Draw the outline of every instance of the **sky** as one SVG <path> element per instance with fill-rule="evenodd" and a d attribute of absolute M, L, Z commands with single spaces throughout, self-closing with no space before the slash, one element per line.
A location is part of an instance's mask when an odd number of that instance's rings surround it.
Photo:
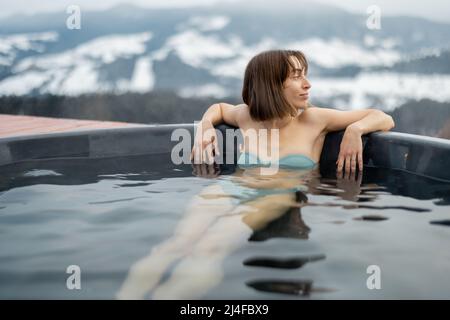
<path fill-rule="evenodd" d="M 111 7 L 118 4 L 127 3 L 145 7 L 183 7 L 199 5 L 205 6 L 214 4 L 220 2 L 228 2 L 237 4 L 245 2 L 248 6 L 249 0 L 167 0 L 163 1 L 159 0 L 105 0 L 99 1 L 83 0 L 0 0 L 0 6 L 2 9 L 0 13 L 0 17 L 18 13 L 25 14 L 31 14 L 44 12 L 64 10 L 71 4 L 79 5 L 82 9 L 93 10 L 99 10 Z M 450 1 L 446 0 L 429 0 L 425 1 L 421 0 L 349 0 L 314 0 L 314 1 L 336 6 L 355 13 L 366 14 L 366 9 L 371 5 L 376 5 L 380 7 L 382 14 L 389 15 L 405 15 L 423 17 L 431 20 L 450 23 Z M 264 6 L 279 5 L 280 0 L 260 0 L 262 1 L 252 0 L 255 4 Z M 304 3 L 304 0 L 287 0 L 296 5 Z"/>

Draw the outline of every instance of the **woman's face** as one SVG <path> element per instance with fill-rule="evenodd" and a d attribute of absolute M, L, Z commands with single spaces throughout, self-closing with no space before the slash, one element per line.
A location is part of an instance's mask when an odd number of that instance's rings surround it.
<path fill-rule="evenodd" d="M 285 81 L 283 85 L 283 90 L 285 97 L 289 103 L 293 105 L 298 109 L 306 109 L 308 106 L 309 94 L 308 92 L 311 87 L 311 85 L 307 79 L 306 80 L 305 69 L 295 56 L 290 58 L 296 69 L 291 69 L 288 77 Z"/>

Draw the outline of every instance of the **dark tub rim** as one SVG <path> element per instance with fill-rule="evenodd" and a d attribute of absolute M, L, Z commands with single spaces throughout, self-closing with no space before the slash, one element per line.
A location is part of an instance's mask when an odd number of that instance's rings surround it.
<path fill-rule="evenodd" d="M 101 158 L 136 155 L 171 153 L 172 149 L 180 141 L 171 139 L 172 132 L 176 129 L 183 129 L 189 131 L 192 143 L 194 128 L 194 123 L 182 123 L 180 124 L 160 124 L 132 127 L 100 129 L 44 134 L 0 138 L 0 166 L 8 165 L 25 161 L 65 158 Z M 364 145 L 364 160 L 365 166 L 369 166 L 401 170 L 419 175 L 450 182 L 450 140 L 396 132 L 376 132 L 363 137 Z M 334 168 L 338 153 L 343 131 L 328 134 L 325 140 L 320 165 Z M 237 129 L 224 124 L 217 126 L 217 130 Z"/>

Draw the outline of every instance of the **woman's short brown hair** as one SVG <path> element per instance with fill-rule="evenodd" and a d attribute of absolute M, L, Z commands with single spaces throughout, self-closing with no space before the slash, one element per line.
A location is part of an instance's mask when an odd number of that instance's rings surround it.
<path fill-rule="evenodd" d="M 301 51 L 289 50 L 272 50 L 263 52 L 252 58 L 246 67 L 242 92 L 243 101 L 248 105 L 251 118 L 256 121 L 263 121 L 283 118 L 289 115 L 293 116 L 297 116 L 297 109 L 287 101 L 283 93 L 283 83 L 288 78 L 291 69 L 296 69 L 289 57 L 296 57 L 303 66 L 306 75 L 308 67 L 307 61 L 304 55 Z"/>

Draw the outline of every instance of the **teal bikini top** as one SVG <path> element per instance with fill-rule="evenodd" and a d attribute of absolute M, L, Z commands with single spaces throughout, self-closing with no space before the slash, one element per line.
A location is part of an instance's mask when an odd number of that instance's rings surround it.
<path fill-rule="evenodd" d="M 299 154 L 289 154 L 279 159 L 278 165 L 279 167 L 295 169 L 306 169 L 314 167 L 317 163 L 305 155 Z M 256 155 L 252 153 L 244 152 L 241 153 L 237 162 L 238 166 L 243 168 L 250 167 L 270 167 L 272 162 L 262 160 Z"/>

